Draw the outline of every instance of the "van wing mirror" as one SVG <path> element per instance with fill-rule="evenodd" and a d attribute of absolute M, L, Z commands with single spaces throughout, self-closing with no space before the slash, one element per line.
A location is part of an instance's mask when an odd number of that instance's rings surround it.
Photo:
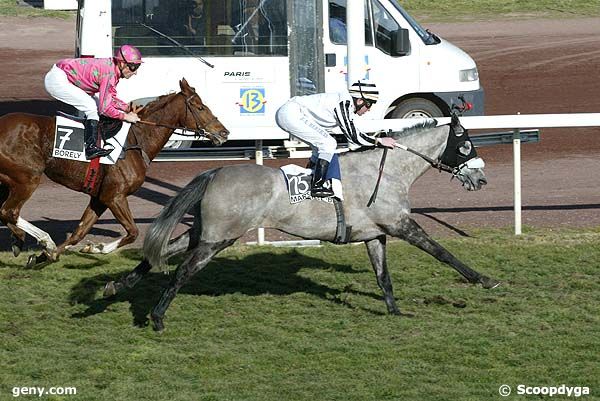
<path fill-rule="evenodd" d="M 390 52 L 392 56 L 404 56 L 410 53 L 410 48 L 409 33 L 408 29 L 401 28 L 392 32 L 391 50 Z"/>

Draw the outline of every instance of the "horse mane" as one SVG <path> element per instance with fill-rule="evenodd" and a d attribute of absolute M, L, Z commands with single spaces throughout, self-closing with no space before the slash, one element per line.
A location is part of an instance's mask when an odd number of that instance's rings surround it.
<path fill-rule="evenodd" d="M 426 129 L 435 128 L 438 124 L 437 120 L 432 118 L 415 124 L 410 126 L 406 127 L 399 131 L 393 131 L 390 133 L 393 138 L 397 140 L 403 138 L 407 137 Z"/>
<path fill-rule="evenodd" d="M 392 131 L 381 136 L 390 136 L 396 140 L 402 139 L 407 137 L 421 132 L 426 129 L 435 128 L 438 124 L 437 120 L 432 118 L 433 119 L 427 119 L 404 128 L 398 131 Z M 360 148 L 338 155 L 341 157 L 345 155 L 349 154 L 374 151 L 380 148 L 376 147 L 358 147 Z"/>
<path fill-rule="evenodd" d="M 150 102 L 146 105 L 142 111 L 143 116 L 147 116 L 153 113 L 162 108 L 171 100 L 172 96 L 178 94 L 174 92 L 169 94 L 159 96 L 157 99 Z"/>

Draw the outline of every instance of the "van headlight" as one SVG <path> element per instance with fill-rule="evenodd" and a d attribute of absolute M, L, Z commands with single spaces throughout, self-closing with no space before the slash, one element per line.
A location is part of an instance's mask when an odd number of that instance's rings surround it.
<path fill-rule="evenodd" d="M 477 81 L 478 79 L 478 72 L 476 67 L 471 69 L 461 70 L 459 72 L 459 78 L 460 82 L 466 82 Z"/>

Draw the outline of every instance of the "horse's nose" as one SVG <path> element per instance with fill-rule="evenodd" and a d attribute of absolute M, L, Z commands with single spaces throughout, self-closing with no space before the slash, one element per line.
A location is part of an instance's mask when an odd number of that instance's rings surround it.
<path fill-rule="evenodd" d="M 226 142 L 229 134 L 229 130 L 225 129 L 221 131 L 215 136 L 218 142 L 218 145 L 220 145 Z"/>
<path fill-rule="evenodd" d="M 479 185 L 482 186 L 486 185 L 487 183 L 487 179 L 485 178 L 480 178 L 479 181 Z"/>

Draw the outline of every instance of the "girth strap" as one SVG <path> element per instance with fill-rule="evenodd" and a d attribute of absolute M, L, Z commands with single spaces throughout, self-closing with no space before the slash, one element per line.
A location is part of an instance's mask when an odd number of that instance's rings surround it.
<path fill-rule="evenodd" d="M 97 192 L 98 188 L 98 179 L 100 175 L 100 157 L 91 160 L 88 166 L 84 182 L 83 189 L 84 193 L 94 196 Z"/>
<path fill-rule="evenodd" d="M 349 241 L 351 236 L 352 226 L 347 226 L 345 221 L 345 217 L 342 202 L 335 198 L 334 197 L 333 201 L 336 213 L 337 224 L 335 237 L 333 243 L 338 244 L 347 244 Z"/>

